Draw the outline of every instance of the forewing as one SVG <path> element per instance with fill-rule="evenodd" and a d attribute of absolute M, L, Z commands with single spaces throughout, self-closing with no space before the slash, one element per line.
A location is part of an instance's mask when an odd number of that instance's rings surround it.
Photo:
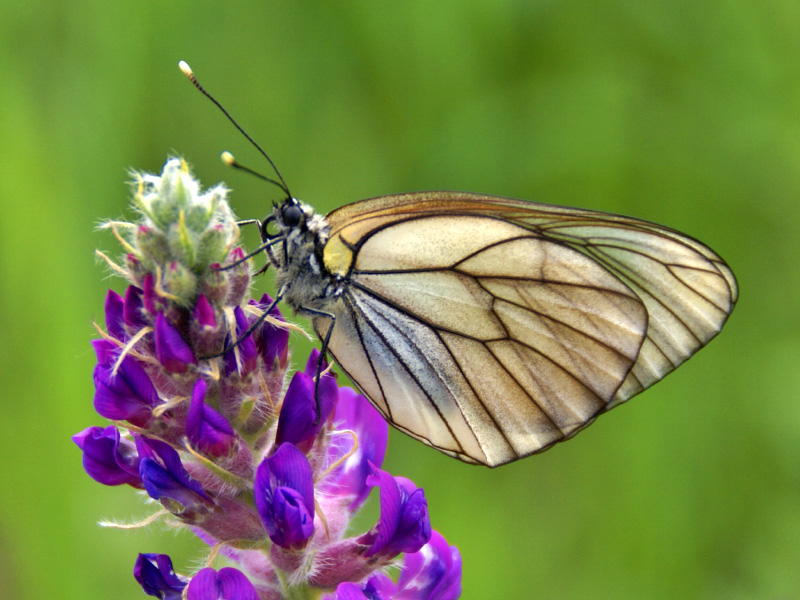
<path fill-rule="evenodd" d="M 348 288 L 335 308 L 336 323 L 328 346 L 337 362 L 379 409 L 398 428 L 447 453 L 465 460 L 495 466 L 537 452 L 574 434 L 610 405 L 636 360 L 647 329 L 647 315 L 643 303 L 631 289 L 594 260 L 568 246 L 543 237 L 519 225 L 482 215 L 452 215 L 443 216 L 423 215 L 377 227 L 354 248 Z M 325 318 L 314 323 L 321 338 L 331 323 Z"/>
<path fill-rule="evenodd" d="M 738 294 L 736 280 L 731 270 L 717 254 L 697 240 L 671 229 L 641 220 L 600 212 L 560 207 L 488 196 L 448 192 L 427 192 L 382 197 L 351 204 L 331 213 L 328 218 L 335 236 L 343 240 L 356 252 L 378 232 L 395 228 L 396 224 L 411 219 L 424 219 L 434 214 L 471 215 L 501 219 L 524 228 L 542 238 L 566 245 L 590 258 L 632 289 L 645 306 L 648 318 L 646 335 L 636 362 L 608 408 L 615 406 L 658 381 L 695 353 L 719 332 L 733 308 Z M 488 261 L 489 268 L 500 259 L 499 254 Z M 409 246 L 406 253 L 413 254 L 413 248 Z"/>

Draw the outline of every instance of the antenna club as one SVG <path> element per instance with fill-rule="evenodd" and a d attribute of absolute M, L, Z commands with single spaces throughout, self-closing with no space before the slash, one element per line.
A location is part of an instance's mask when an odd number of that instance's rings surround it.
<path fill-rule="evenodd" d="M 193 72 L 191 68 L 185 61 L 181 60 L 182 61 L 179 61 L 178 65 L 180 69 L 188 78 L 192 79 L 194 76 Z"/>
<path fill-rule="evenodd" d="M 236 162 L 233 154 L 228 151 L 223 151 L 220 156 L 223 163 L 229 166 L 234 166 Z"/>

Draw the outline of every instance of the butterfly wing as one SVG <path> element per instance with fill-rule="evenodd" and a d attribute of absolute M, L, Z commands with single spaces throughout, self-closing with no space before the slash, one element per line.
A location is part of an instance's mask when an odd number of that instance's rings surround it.
<path fill-rule="evenodd" d="M 390 422 L 408 434 L 463 460 L 495 466 L 537 452 L 575 434 L 602 412 L 626 400 L 670 372 L 718 332 L 735 303 L 736 285 L 731 271 L 710 249 L 682 234 L 647 222 L 605 214 L 477 195 L 437 192 L 375 198 L 343 207 L 328 216 L 332 234 L 323 254 L 328 270 L 344 275 L 350 283 L 334 310 L 337 320 L 328 346 L 336 361 Z M 314 322 L 318 334 L 323 337 L 331 323 L 322 317 Z"/>

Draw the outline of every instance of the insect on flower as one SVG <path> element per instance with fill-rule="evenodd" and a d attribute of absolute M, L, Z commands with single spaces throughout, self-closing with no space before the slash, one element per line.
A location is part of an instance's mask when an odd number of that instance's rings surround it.
<path fill-rule="evenodd" d="M 295 312 L 309 317 L 326 351 L 392 425 L 448 455 L 473 463 L 496 466 L 536 453 L 575 435 L 600 415 L 654 384 L 708 343 L 721 329 L 735 305 L 738 292 L 733 272 L 713 250 L 683 233 L 642 220 L 605 213 L 467 193 L 428 192 L 383 196 L 346 205 L 324 217 L 292 196 L 276 168 L 280 181 L 270 180 L 287 194 L 259 224 L 269 264 L 276 269 L 277 301 L 285 300 Z M 187 65 L 180 66 L 198 88 L 216 103 L 197 83 Z"/>

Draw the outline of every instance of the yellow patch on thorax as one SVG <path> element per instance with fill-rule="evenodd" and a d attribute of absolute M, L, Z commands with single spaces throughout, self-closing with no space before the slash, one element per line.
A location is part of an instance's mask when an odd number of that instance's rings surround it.
<path fill-rule="evenodd" d="M 323 259 L 326 269 L 332 274 L 345 276 L 349 270 L 353 260 L 353 253 L 344 243 L 339 234 L 336 234 L 329 239 L 324 248 L 323 253 Z"/>

